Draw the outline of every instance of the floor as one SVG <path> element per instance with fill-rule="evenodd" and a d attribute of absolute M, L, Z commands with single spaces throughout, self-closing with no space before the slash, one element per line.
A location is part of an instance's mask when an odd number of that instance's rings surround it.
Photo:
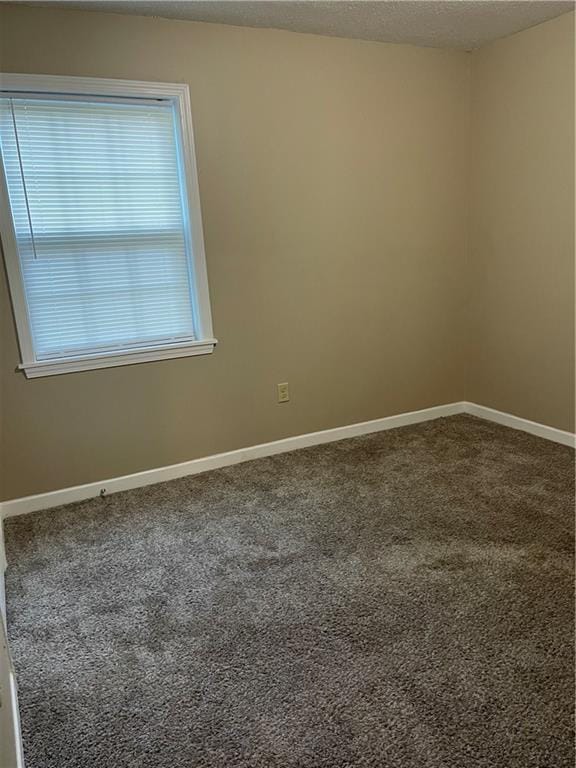
<path fill-rule="evenodd" d="M 573 768 L 574 760 L 572 722 L 574 694 L 573 607 L 574 454 L 571 449 L 468 416 L 457 416 L 282 455 L 6 521 L 10 639 L 18 677 L 27 768 L 449 768 Z"/>

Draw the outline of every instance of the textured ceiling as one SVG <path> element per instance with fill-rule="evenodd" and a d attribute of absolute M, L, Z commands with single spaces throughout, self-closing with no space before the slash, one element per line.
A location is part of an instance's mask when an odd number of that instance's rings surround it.
<path fill-rule="evenodd" d="M 241 0 L 186 1 L 57 0 L 19 4 L 145 15 L 246 26 L 273 28 L 324 35 L 427 46 L 471 49 L 535 25 L 573 9 L 575 2 L 564 0 L 388 0 L 377 2 L 354 0 L 327 2 L 312 0 L 289 2 L 282 0 L 260 0 L 256 2 Z"/>

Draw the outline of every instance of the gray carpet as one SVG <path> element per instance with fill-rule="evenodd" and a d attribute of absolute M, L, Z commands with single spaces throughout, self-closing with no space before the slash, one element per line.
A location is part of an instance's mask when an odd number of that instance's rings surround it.
<path fill-rule="evenodd" d="M 18 676 L 27 768 L 444 768 L 568 768 L 573 766 L 573 559 L 574 455 L 570 449 L 467 416 L 459 416 L 256 461 L 176 481 L 6 521 L 9 568 L 7 574 L 10 638 Z"/>

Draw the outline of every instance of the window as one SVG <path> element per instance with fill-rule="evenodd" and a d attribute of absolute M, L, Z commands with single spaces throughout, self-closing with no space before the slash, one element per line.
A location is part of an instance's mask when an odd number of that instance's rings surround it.
<path fill-rule="evenodd" d="M 0 225 L 24 371 L 31 377 L 166 358 L 209 353 L 214 349 L 211 322 L 187 86 L 75 78 L 2 75 L 0 79 L 0 145 L 3 171 Z"/>

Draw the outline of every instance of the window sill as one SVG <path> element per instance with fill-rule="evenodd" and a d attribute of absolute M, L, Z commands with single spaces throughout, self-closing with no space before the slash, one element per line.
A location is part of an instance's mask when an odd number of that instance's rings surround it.
<path fill-rule="evenodd" d="M 122 366 L 153 361 L 209 354 L 212 353 L 217 342 L 214 338 L 178 346 L 170 345 L 143 348 L 126 352 L 115 352 L 97 355 L 88 355 L 19 364 L 19 369 L 24 371 L 27 378 L 33 378 L 112 367 Z"/>

